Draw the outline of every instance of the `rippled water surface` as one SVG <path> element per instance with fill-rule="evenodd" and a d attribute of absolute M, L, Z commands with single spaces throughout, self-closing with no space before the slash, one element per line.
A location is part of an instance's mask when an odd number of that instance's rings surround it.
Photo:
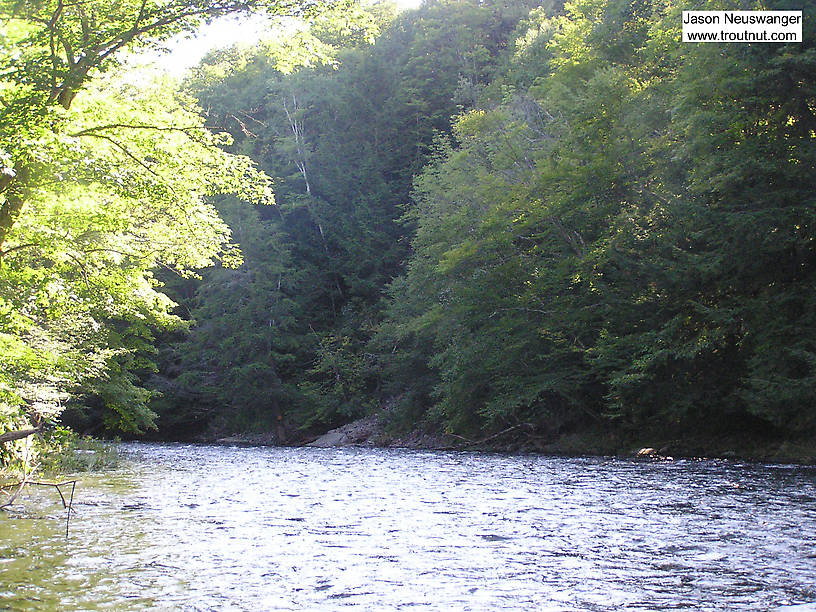
<path fill-rule="evenodd" d="M 122 446 L 128 465 L 118 472 L 83 478 L 77 490 L 69 538 L 65 538 L 64 513 L 52 489 L 33 490 L 13 511 L 0 516 L 0 607 L 25 610 L 159 609 L 164 610 L 332 610 L 764 610 L 816 601 L 816 470 L 805 468 L 683 461 L 665 463 L 367 449 L 287 449 L 135 444 Z"/>

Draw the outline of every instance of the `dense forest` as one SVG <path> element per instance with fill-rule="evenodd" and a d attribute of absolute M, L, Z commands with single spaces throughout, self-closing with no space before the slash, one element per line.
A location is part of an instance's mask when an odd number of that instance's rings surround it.
<path fill-rule="evenodd" d="M 441 431 L 474 441 L 510 431 L 506 443 L 536 448 L 561 436 L 586 432 L 621 440 L 678 439 L 745 432 L 781 440 L 805 439 L 816 431 L 816 194 L 816 9 L 783 0 L 682 2 L 673 0 L 428 0 L 417 10 L 399 12 L 388 3 L 324 6 L 311 13 L 294 2 L 165 2 L 1 3 L 0 66 L 0 427 L 4 441 L 65 425 L 83 433 L 208 439 L 235 432 L 274 432 L 280 442 L 297 443 L 367 414 L 381 414 L 390 432 Z M 211 52 L 181 83 L 147 70 L 110 70 L 120 48 L 153 46 L 214 16 L 247 8 L 299 15 L 301 21 L 257 43 Z M 802 44 L 680 44 L 683 8 L 805 10 Z"/>

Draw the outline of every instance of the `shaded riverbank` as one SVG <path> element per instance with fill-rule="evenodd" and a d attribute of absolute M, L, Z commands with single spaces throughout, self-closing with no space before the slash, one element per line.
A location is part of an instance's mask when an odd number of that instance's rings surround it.
<path fill-rule="evenodd" d="M 537 434 L 523 424 L 511 427 L 479 439 L 471 439 L 426 428 L 418 427 L 408 431 L 395 431 L 389 425 L 387 411 L 382 411 L 351 422 L 317 436 L 292 432 L 283 445 L 288 446 L 397 448 L 435 450 L 468 450 L 490 452 L 532 453 L 568 457 L 591 456 L 639 457 L 651 459 L 672 458 L 715 458 L 769 463 L 816 464 L 816 440 L 811 436 L 794 439 L 764 436 L 757 432 L 721 435 L 716 434 L 679 437 L 639 434 L 597 428 L 545 437 Z M 255 446 L 282 445 L 272 432 L 237 433 L 211 432 L 191 440 L 202 443 Z"/>
<path fill-rule="evenodd" d="M 797 440 L 781 440 L 757 435 L 743 434 L 697 436 L 680 439 L 657 436 L 639 436 L 617 432 L 589 430 L 546 438 L 530 434 L 523 426 L 513 427 L 479 440 L 470 440 L 458 436 L 417 430 L 405 435 L 390 435 L 381 420 L 373 415 L 328 432 L 310 444 L 321 447 L 342 446 L 374 446 L 381 447 L 540 453 L 546 455 L 577 456 L 637 456 L 655 459 L 668 457 L 683 458 L 719 458 L 778 463 L 816 464 L 816 445 L 811 437 Z"/>

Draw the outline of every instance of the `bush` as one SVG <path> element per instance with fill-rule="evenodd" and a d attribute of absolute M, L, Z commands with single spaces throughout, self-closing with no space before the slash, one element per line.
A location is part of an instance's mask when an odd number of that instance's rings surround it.
<path fill-rule="evenodd" d="M 40 469 L 45 473 L 51 474 L 90 471 L 98 471 L 115 468 L 119 463 L 119 454 L 114 444 L 89 437 L 81 437 L 69 429 L 59 427 L 44 434 L 41 441 L 42 445 Z"/>

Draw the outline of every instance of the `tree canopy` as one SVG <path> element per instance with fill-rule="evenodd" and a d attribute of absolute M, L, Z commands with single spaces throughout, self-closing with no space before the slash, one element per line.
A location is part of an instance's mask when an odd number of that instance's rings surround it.
<path fill-rule="evenodd" d="M 107 426 L 133 431 L 153 426 L 155 416 L 146 405 L 151 393 L 138 385 L 135 372 L 151 366 L 144 359 L 156 330 L 181 324 L 171 312 L 174 304 L 162 293 L 154 272 L 161 268 L 186 276 L 217 261 L 232 267 L 240 262 L 240 253 L 210 199 L 228 192 L 255 204 L 273 202 L 269 180 L 249 158 L 224 152 L 231 137 L 207 129 L 194 100 L 169 79 L 122 70 L 121 52 L 152 46 L 222 15 L 261 9 L 275 15 L 310 16 L 323 9 L 339 10 L 340 4 L 259 1 L 201 2 L 188 1 L 64 2 L 0 2 L 0 191 L 0 423 L 7 429 L 55 419 L 69 398 L 93 393 L 105 404 Z"/>
<path fill-rule="evenodd" d="M 352 48 L 338 55 L 339 67 L 313 67 L 285 75 L 261 56 L 196 94 L 211 111 L 210 120 L 227 123 L 244 151 L 279 180 L 280 215 L 269 217 L 270 234 L 286 242 L 287 283 L 279 286 L 295 307 L 283 335 L 294 341 L 289 353 L 274 359 L 289 389 L 281 405 L 295 424 L 337 424 L 384 403 L 395 421 L 413 427 L 418 420 L 471 437 L 519 426 L 541 439 L 586 428 L 627 432 L 659 431 L 670 437 L 742 428 L 798 434 L 813 428 L 814 339 L 812 322 L 813 200 L 807 177 L 813 173 L 813 41 L 790 45 L 680 45 L 680 3 L 660 1 L 583 0 L 566 4 L 431 3 L 396 18 L 371 48 Z M 742 4 L 740 8 L 786 8 L 783 4 Z M 249 99 L 235 98 L 235 91 L 252 92 Z"/>

